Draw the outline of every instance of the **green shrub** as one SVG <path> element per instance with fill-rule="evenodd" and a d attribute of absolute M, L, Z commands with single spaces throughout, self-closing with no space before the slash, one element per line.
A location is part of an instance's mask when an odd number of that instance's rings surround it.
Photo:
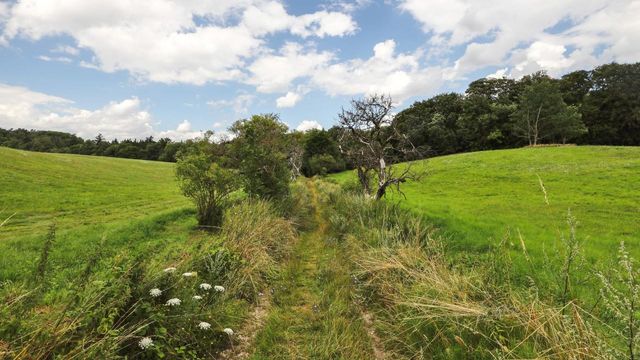
<path fill-rule="evenodd" d="M 287 126 L 280 121 L 277 115 L 273 114 L 253 115 L 250 119 L 238 121 L 230 128 L 236 137 L 231 146 L 232 154 L 243 177 L 245 191 L 251 196 L 256 196 L 263 199 L 281 200 L 289 195 L 289 184 L 291 177 L 288 162 L 288 145 L 286 136 Z"/>
<path fill-rule="evenodd" d="M 201 153 L 199 154 L 188 154 L 180 157 L 177 162 L 176 167 L 176 175 L 179 181 L 180 187 L 184 195 L 192 199 L 196 205 L 198 224 L 201 226 L 212 226 L 217 227 L 221 225 L 224 212 L 229 203 L 229 195 L 239 187 L 238 182 L 238 178 L 233 170 L 223 168 L 217 164 L 212 162 L 209 156 Z"/>

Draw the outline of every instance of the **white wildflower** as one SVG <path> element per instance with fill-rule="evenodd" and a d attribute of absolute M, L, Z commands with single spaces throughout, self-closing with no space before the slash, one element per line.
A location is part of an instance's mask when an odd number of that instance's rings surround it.
<path fill-rule="evenodd" d="M 209 284 L 207 283 L 203 283 L 199 285 L 199 288 L 206 291 L 210 290 L 213 287 Z"/>
<path fill-rule="evenodd" d="M 197 273 L 195 272 L 186 272 L 181 275 L 184 277 L 192 277 L 197 275 Z"/>
<path fill-rule="evenodd" d="M 224 330 L 223 328 L 223 333 L 224 331 L 227 335 L 232 336 L 234 334 L 233 330 L 229 328 L 225 328 Z"/>
<path fill-rule="evenodd" d="M 192 297 L 194 298 L 192 299 L 197 300 L 201 300 L 202 298 L 202 296 L 196 295 Z"/>
<path fill-rule="evenodd" d="M 215 287 L 214 285 L 214 290 L 218 292 L 224 292 L 225 290 L 226 289 L 222 286 L 216 285 Z"/>
<path fill-rule="evenodd" d="M 157 297 L 161 295 L 162 293 L 162 291 L 160 289 L 154 288 L 150 290 L 149 293 L 152 297 Z"/>
<path fill-rule="evenodd" d="M 170 299 L 166 302 L 166 306 L 177 306 L 181 304 L 181 300 L 177 298 L 173 298 L 171 299 Z"/>
<path fill-rule="evenodd" d="M 153 340 L 149 337 L 143 337 L 138 343 L 139 347 L 144 350 L 152 346 L 153 346 Z"/>
<path fill-rule="evenodd" d="M 172 273 L 176 271 L 176 268 L 174 267 L 169 267 L 163 270 L 165 271 L 163 272 L 168 273 Z"/>
<path fill-rule="evenodd" d="M 211 324 L 206 322 L 200 322 L 198 325 L 199 328 L 203 330 L 208 330 L 211 326 Z"/>

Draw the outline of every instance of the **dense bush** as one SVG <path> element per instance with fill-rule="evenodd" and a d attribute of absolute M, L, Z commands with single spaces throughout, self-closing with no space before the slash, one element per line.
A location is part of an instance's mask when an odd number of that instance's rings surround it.
<path fill-rule="evenodd" d="M 263 115 L 254 115 L 249 119 L 237 121 L 231 129 L 236 137 L 231 144 L 231 154 L 243 178 L 244 190 L 251 196 L 256 196 L 263 199 L 281 200 L 289 195 L 289 183 L 291 179 L 291 173 L 288 162 L 288 145 L 286 139 L 287 126 L 280 121 L 278 116 L 274 114 L 265 114 Z"/>
<path fill-rule="evenodd" d="M 198 222 L 202 226 L 208 226 L 219 227 L 222 223 L 224 211 L 229 204 L 229 195 L 240 187 L 239 180 L 234 170 L 224 168 L 213 161 L 210 157 L 203 153 L 197 154 L 191 153 L 180 157 L 176 165 L 176 175 L 179 181 L 179 185 L 184 195 L 192 199 L 196 205 Z"/>

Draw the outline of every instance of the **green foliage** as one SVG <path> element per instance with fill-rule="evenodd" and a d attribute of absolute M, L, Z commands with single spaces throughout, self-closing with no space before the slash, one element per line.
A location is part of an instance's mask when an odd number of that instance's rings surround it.
<path fill-rule="evenodd" d="M 337 142 L 333 139 L 328 131 L 314 129 L 305 133 L 303 163 L 303 171 L 304 175 L 309 177 L 320 174 L 321 175 L 345 170 L 345 164 L 338 148 Z"/>
<path fill-rule="evenodd" d="M 408 136 L 413 145 L 430 154 L 436 155 L 457 152 L 463 150 L 458 143 L 458 119 L 462 112 L 463 102 L 463 96 L 455 93 L 448 93 L 435 96 L 427 100 L 415 103 L 409 108 L 399 113 L 396 118 L 398 129 Z"/>
<path fill-rule="evenodd" d="M 223 168 L 219 165 L 211 160 L 211 158 L 205 154 L 199 153 L 189 154 L 179 157 L 176 167 L 176 175 L 178 179 L 180 187 L 184 195 L 192 199 L 196 205 L 198 222 L 202 226 L 212 226 L 217 227 L 221 225 L 224 211 L 229 202 L 229 195 L 239 187 L 238 181 L 238 177 L 233 170 Z"/>
<path fill-rule="evenodd" d="M 567 74 L 560 79 L 553 79 L 544 72 L 539 72 L 525 76 L 518 80 L 503 78 L 479 79 L 470 83 L 464 97 L 453 93 L 437 95 L 429 99 L 417 102 L 397 115 L 395 120 L 401 124 L 413 143 L 426 151 L 428 155 L 439 155 L 460 152 L 518 147 L 528 143 L 529 126 L 524 126 L 527 118 L 535 118 L 540 104 L 544 105 L 541 110 L 542 119 L 539 130 L 543 139 L 531 139 L 532 144 L 538 140 L 542 143 L 573 141 L 580 144 L 625 145 L 640 145 L 640 96 L 636 90 L 640 85 L 640 63 L 630 64 L 611 64 L 600 66 L 590 71 L 580 70 Z"/>
<path fill-rule="evenodd" d="M 0 146 L 33 151 L 59 153 L 67 153 L 141 159 L 175 162 L 175 156 L 178 150 L 188 144 L 188 142 L 174 142 L 167 138 L 155 140 L 152 136 L 141 140 L 135 139 L 126 139 L 122 141 L 115 140 L 111 141 L 107 140 L 99 133 L 95 139 L 85 140 L 72 134 L 62 132 L 19 129 L 0 129 Z"/>
<path fill-rule="evenodd" d="M 543 80 L 526 87 L 520 97 L 518 109 L 513 115 L 515 122 L 516 134 L 525 138 L 532 145 L 536 145 L 544 141 L 548 142 L 565 143 L 584 134 L 587 130 L 581 120 L 581 116 L 576 107 L 566 105 L 556 84 L 547 80 Z"/>
<path fill-rule="evenodd" d="M 640 303 L 640 271 L 625 246 L 624 242 L 621 242 L 618 251 L 618 257 L 617 266 L 612 267 L 605 272 L 596 273 L 602 282 L 601 295 L 604 302 L 606 312 L 611 318 L 618 336 L 626 344 L 626 356 L 630 359 L 635 359 L 638 355 L 640 351 L 640 331 L 639 327 L 640 317 L 640 312 L 637 310 Z"/>
<path fill-rule="evenodd" d="M 254 115 L 250 119 L 237 121 L 231 128 L 235 138 L 231 146 L 232 155 L 243 178 L 245 191 L 251 196 L 255 196 L 265 199 L 272 199 L 279 200 L 285 198 L 289 193 L 289 184 L 291 176 L 287 160 L 287 141 L 286 136 L 287 126 L 280 121 L 276 114 L 264 114 L 262 115 Z"/>
<path fill-rule="evenodd" d="M 307 168 L 309 174 L 313 174 L 324 175 L 344 170 L 344 163 L 341 163 L 333 156 L 329 154 L 322 154 L 318 155 L 315 155 L 308 159 Z"/>
<path fill-rule="evenodd" d="M 630 64 L 613 64 L 602 65 L 591 71 L 589 79 L 592 90 L 584 96 L 584 101 L 581 107 L 584 122 L 590 131 L 583 141 L 587 143 L 596 144 L 640 145 L 640 92 L 636 89 L 640 88 L 640 63 Z"/>

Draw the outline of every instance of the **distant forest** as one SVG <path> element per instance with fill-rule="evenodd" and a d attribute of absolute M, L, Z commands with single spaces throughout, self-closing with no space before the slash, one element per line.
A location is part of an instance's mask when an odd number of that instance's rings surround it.
<path fill-rule="evenodd" d="M 394 120 L 425 157 L 463 152 L 507 148 L 554 143 L 568 143 L 602 145 L 640 145 L 640 64 L 619 64 L 613 63 L 600 66 L 590 71 L 583 70 L 571 72 L 558 79 L 552 78 L 544 72 L 537 72 L 517 80 L 505 78 L 484 78 L 471 82 L 464 94 L 446 93 L 415 103 L 395 116 Z M 18 129 L 0 130 L 0 146 L 34 151 L 82 154 L 175 162 L 177 153 L 194 142 L 174 142 L 167 138 L 157 139 L 150 137 L 143 140 L 130 139 L 108 141 L 101 134 L 93 139 L 84 139 L 64 132 Z M 288 135 L 298 156 L 302 153 L 302 171 L 306 176 L 345 170 L 351 166 L 341 155 L 338 145 L 339 130 L 335 128 L 325 130 L 314 130 L 303 134 L 295 132 Z"/>

